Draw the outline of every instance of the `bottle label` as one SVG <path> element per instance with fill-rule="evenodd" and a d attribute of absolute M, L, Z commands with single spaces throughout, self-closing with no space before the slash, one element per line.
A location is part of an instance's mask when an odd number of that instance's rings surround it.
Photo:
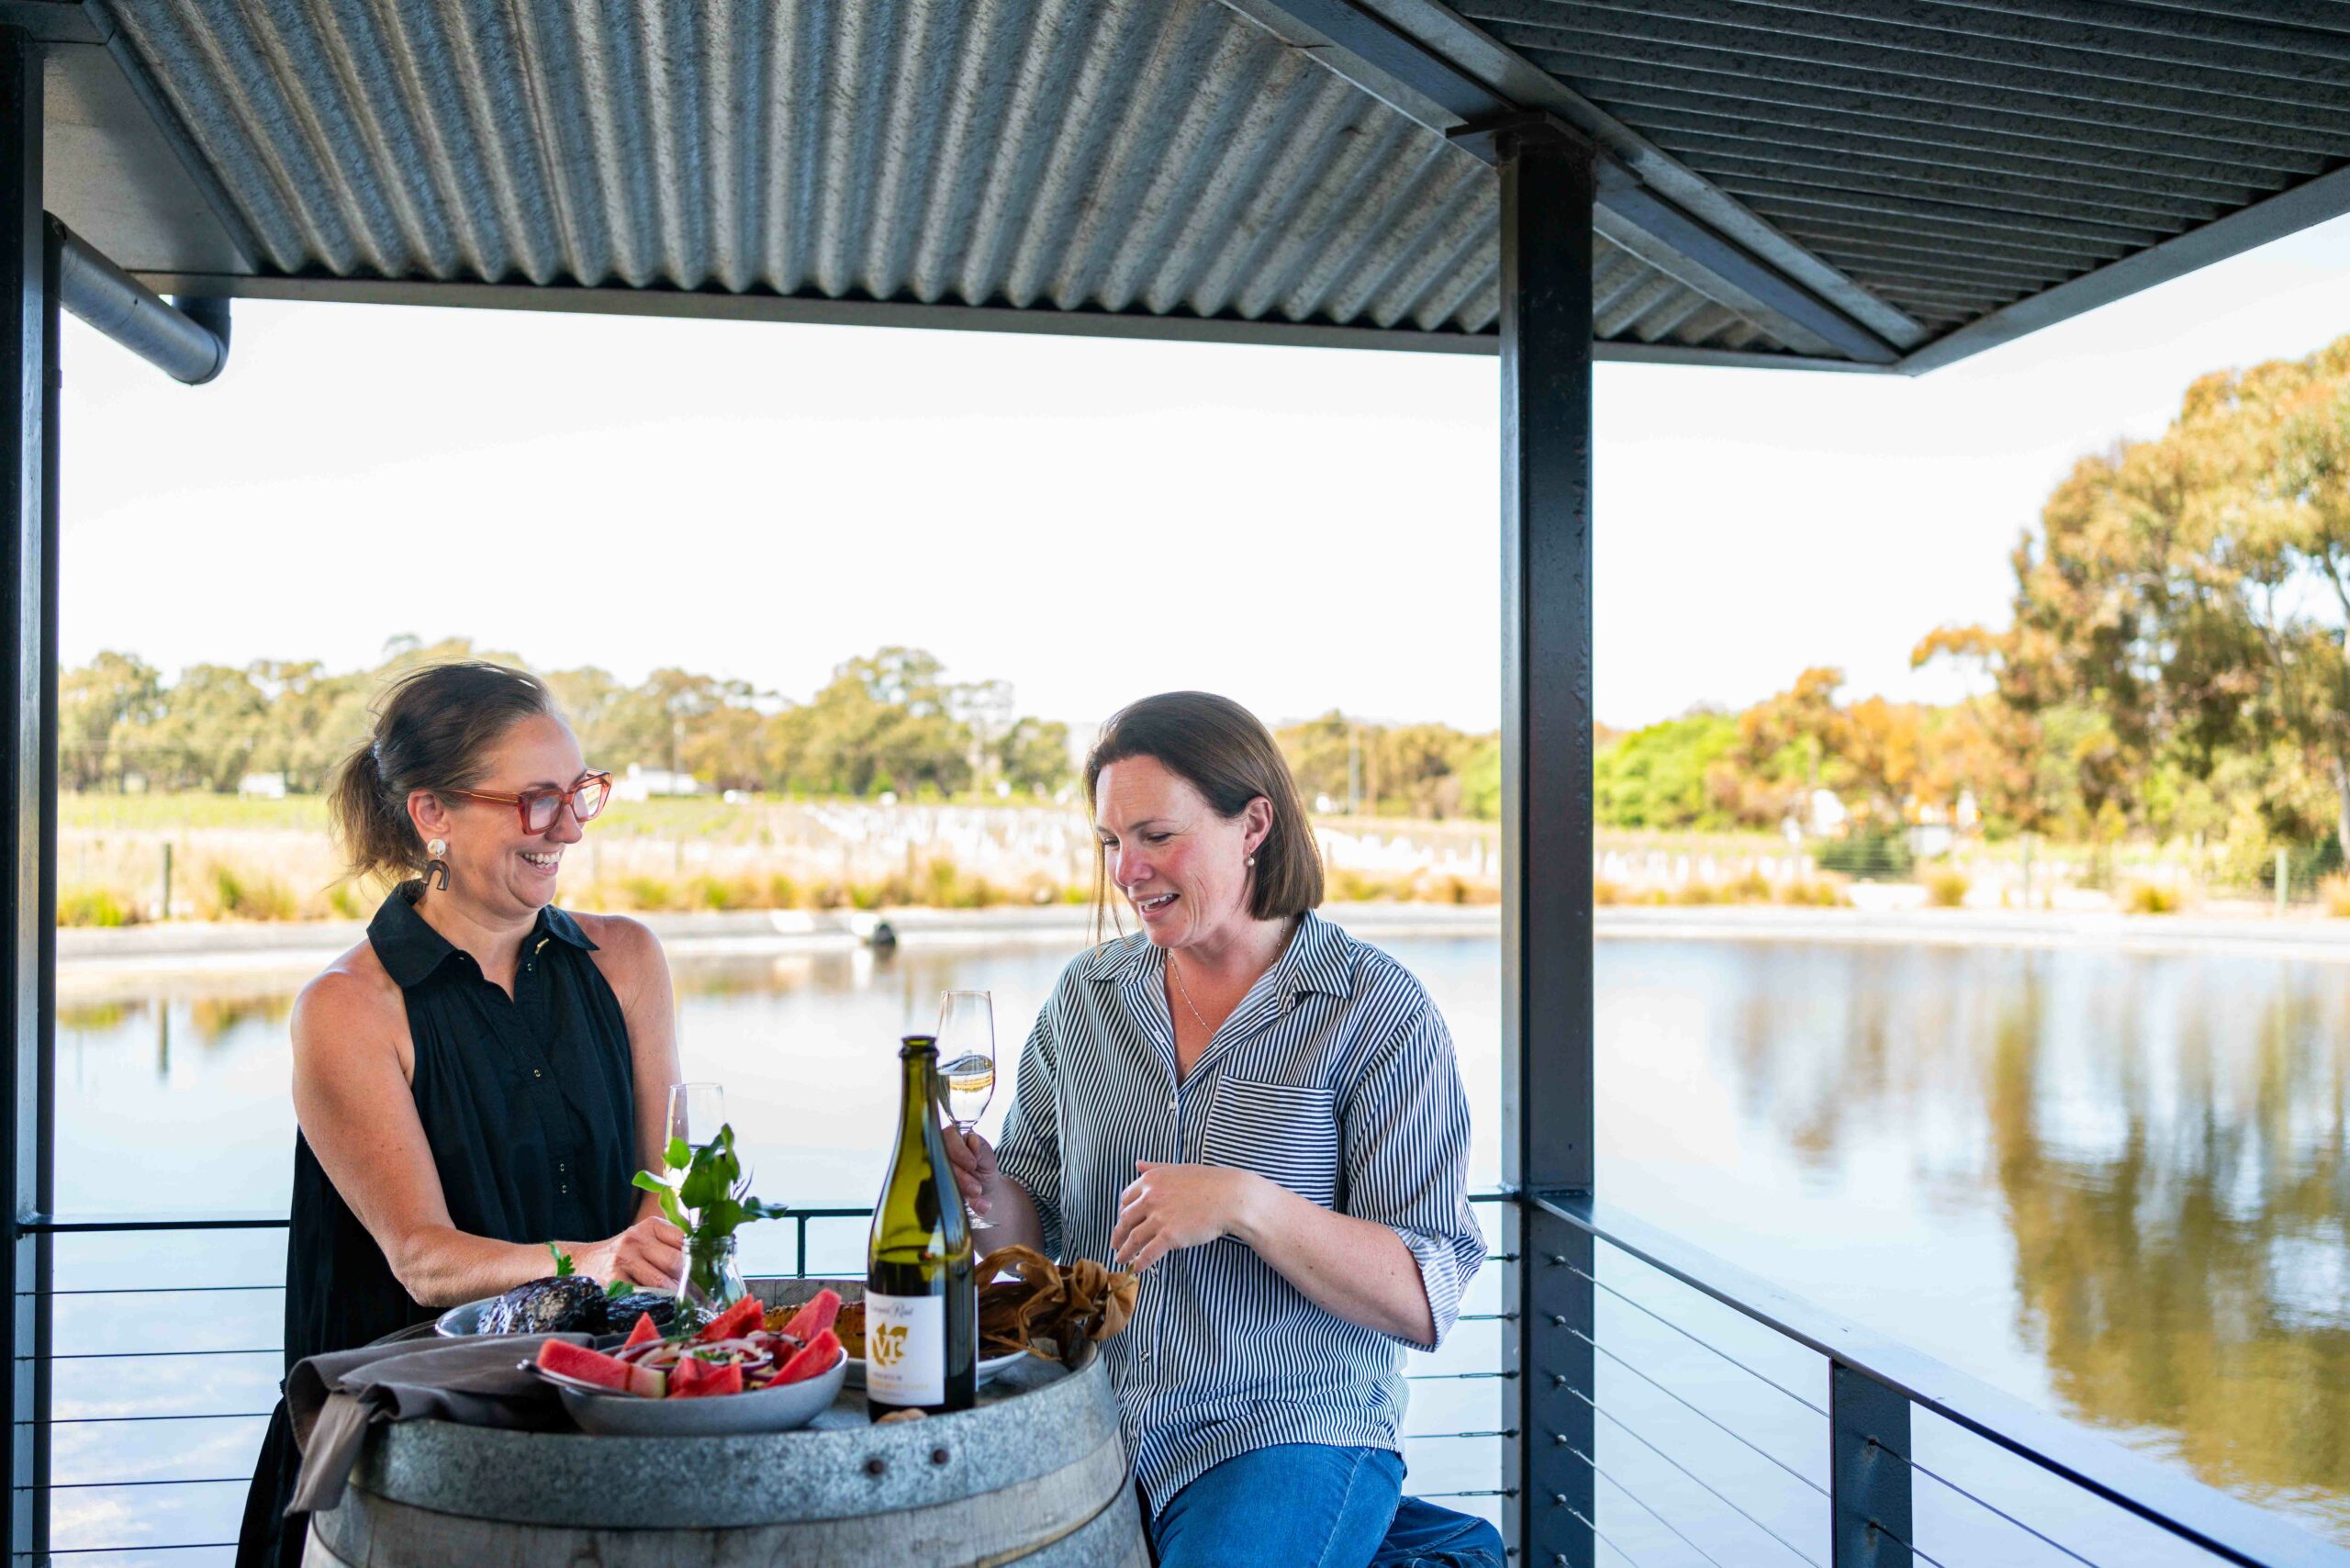
<path fill-rule="evenodd" d="M 946 1351 L 945 1298 L 936 1294 L 907 1298 L 867 1293 L 866 1296 L 867 1383 L 868 1395 L 877 1402 L 901 1406 L 934 1406 L 945 1403 Z"/>

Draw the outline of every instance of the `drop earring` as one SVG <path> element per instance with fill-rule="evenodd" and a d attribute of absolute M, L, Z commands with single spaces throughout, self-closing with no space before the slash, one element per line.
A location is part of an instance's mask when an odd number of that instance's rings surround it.
<path fill-rule="evenodd" d="M 445 891 L 449 885 L 449 869 L 443 857 L 447 850 L 446 841 L 437 837 L 428 842 L 426 847 L 431 857 L 423 869 L 422 882 L 427 886 Z"/>

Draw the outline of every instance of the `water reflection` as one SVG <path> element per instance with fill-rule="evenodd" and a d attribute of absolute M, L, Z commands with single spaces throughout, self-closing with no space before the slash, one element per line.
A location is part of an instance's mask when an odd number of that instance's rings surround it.
<path fill-rule="evenodd" d="M 2264 987 L 2226 986 L 2210 1005 L 2157 1016 L 2165 977 L 2141 972 L 2113 998 L 2111 1047 L 2097 1064 L 2092 1114 L 2066 1117 L 2065 1081 L 2044 1058 L 2053 1025 L 2046 986 L 2027 984 L 1995 1024 L 1984 1096 L 1999 1186 L 2014 1234 L 2022 1316 L 2068 1406 L 2108 1425 L 2166 1429 L 2197 1472 L 2239 1487 L 2333 1498 L 2350 1490 L 2350 1274 L 2346 1265 L 2342 992 L 2332 973 Z M 2119 1044 L 2166 1037 L 2167 1060 Z M 2221 1017 L 2238 1025 L 2232 1040 L 2219 1037 Z"/>
<path fill-rule="evenodd" d="M 1742 1264 L 2005 1386 L 2350 1539 L 2350 967 L 2231 958 L 1639 939 L 1601 945 L 1602 1192 Z M 688 1075 L 722 1080 L 760 1183 L 808 1205 L 863 1203 L 876 1185 L 896 1093 L 889 1057 L 901 1032 L 932 1025 L 942 990 L 990 987 L 1008 1058 L 1070 950 L 1061 941 L 696 959 L 677 966 Z M 291 988 L 252 987 L 84 1000 L 60 1012 L 59 1191 L 77 1211 L 284 1207 L 292 1131 L 285 1036 Z M 1479 1124 L 1472 1180 L 1497 1178 L 1495 953 L 1489 939 L 1389 943 L 1428 984 L 1453 1024 Z"/>
<path fill-rule="evenodd" d="M 2350 1162 L 2344 1158 L 2350 1058 L 2350 969 L 2232 958 L 1753 945 L 1710 952 L 1727 1024 L 1719 1042 L 1743 1116 L 1767 1130 L 1815 1195 L 1831 1195 L 1865 1178 L 1888 1143 L 1900 1148 L 1919 1202 L 1948 1215 L 1991 1204 L 2012 1249 L 2014 1341 L 2040 1362 L 2049 1394 L 2070 1413 L 2177 1459 L 2213 1484 L 2319 1517 L 2336 1535 L 2350 1529 Z M 1649 953 L 1635 967 L 1673 961 Z"/>

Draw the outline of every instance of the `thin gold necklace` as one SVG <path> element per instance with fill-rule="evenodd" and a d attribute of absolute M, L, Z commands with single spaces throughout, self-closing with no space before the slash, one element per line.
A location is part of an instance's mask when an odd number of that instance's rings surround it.
<path fill-rule="evenodd" d="M 1191 1012 L 1202 1029 L 1212 1036 L 1214 1031 L 1203 1015 L 1191 997 L 1172 953 L 1168 958 L 1168 971 L 1174 977 L 1179 992 L 1187 1009 Z"/>

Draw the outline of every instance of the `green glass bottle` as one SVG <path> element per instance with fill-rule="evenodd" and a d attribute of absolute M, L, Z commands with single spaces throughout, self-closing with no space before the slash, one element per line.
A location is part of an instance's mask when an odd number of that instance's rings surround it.
<path fill-rule="evenodd" d="M 970 1408 L 976 1402 L 977 1317 L 973 1249 L 968 1216 L 946 1156 L 939 1120 L 936 1041 L 929 1036 L 906 1036 L 900 1052 L 903 1076 L 902 1108 L 893 1156 L 876 1209 L 869 1241 L 866 1302 L 867 1385 L 868 1414 L 875 1419 L 904 1408 L 936 1415 Z"/>

